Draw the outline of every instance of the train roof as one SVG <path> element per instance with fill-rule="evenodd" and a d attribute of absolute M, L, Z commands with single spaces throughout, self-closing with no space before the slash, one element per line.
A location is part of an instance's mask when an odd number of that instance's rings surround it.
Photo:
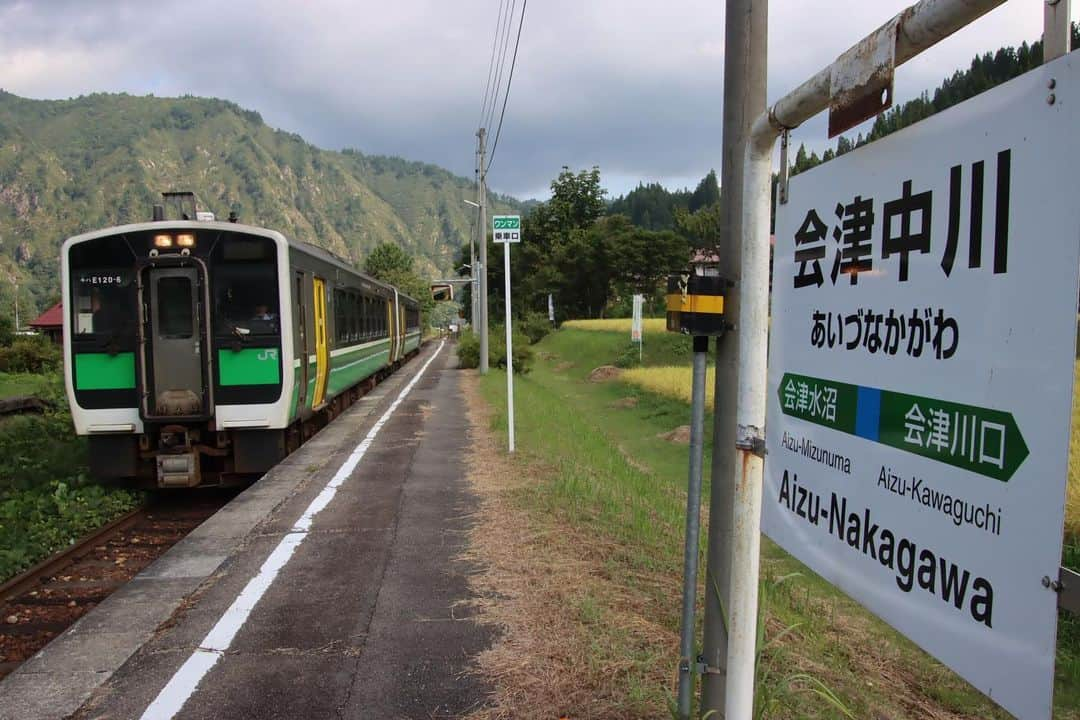
<path fill-rule="evenodd" d="M 71 246 L 86 241 L 120 234 L 170 229 L 185 230 L 214 230 L 262 236 L 286 243 L 290 248 L 298 250 L 335 266 L 340 269 L 359 276 L 377 285 L 389 290 L 395 290 L 394 286 L 379 280 L 350 265 L 346 260 L 325 249 L 310 243 L 293 239 L 278 231 L 259 226 L 223 221 L 162 220 L 113 226 L 69 237 L 63 244 L 62 251 L 65 255 Z M 419 305 L 416 299 L 406 294 L 399 289 L 397 293 L 400 297 Z"/>

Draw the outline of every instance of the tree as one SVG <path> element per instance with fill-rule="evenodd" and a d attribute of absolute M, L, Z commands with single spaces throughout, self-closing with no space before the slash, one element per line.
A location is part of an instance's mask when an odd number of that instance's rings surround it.
<path fill-rule="evenodd" d="M 704 208 L 718 204 L 720 200 L 720 190 L 715 171 L 711 170 L 700 182 L 689 199 L 688 210 L 692 213 Z"/>
<path fill-rule="evenodd" d="M 384 242 L 374 248 L 365 261 L 364 271 L 377 279 L 386 281 L 391 276 L 402 273 L 413 273 L 414 261 L 399 245 L 388 242 Z"/>
<path fill-rule="evenodd" d="M 677 230 L 689 239 L 691 245 L 697 248 L 717 247 L 720 243 L 720 234 L 722 230 L 722 222 L 721 207 L 718 200 L 715 204 L 699 209 L 695 213 L 680 209 L 676 210 L 675 226 Z"/>
<path fill-rule="evenodd" d="M 373 250 L 364 263 L 364 272 L 378 280 L 392 285 L 419 302 L 422 314 L 429 319 L 435 304 L 431 295 L 430 282 L 417 274 L 413 269 L 414 261 L 400 246 L 392 243 L 382 243 Z"/>
<path fill-rule="evenodd" d="M 444 301 L 435 303 L 428 317 L 428 324 L 437 328 L 443 328 L 458 321 L 462 306 L 456 301 Z"/>
<path fill-rule="evenodd" d="M 590 170 L 583 170 L 575 175 L 564 165 L 559 175 L 551 184 L 552 198 L 548 203 L 555 218 L 564 231 L 587 227 L 601 217 L 605 211 L 604 196 L 606 192 L 600 185 L 600 170 L 596 165 Z"/>

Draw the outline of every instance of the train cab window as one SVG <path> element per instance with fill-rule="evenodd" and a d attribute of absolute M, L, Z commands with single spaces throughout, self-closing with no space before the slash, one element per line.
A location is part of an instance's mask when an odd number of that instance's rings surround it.
<path fill-rule="evenodd" d="M 245 336 L 271 336 L 280 333 L 280 308 L 278 290 L 277 267 L 273 241 L 266 238 L 244 238 L 226 237 L 214 250 L 211 269 L 213 293 L 214 326 L 218 335 L 233 334 L 246 330 Z"/>
<path fill-rule="evenodd" d="M 127 269 L 82 269 L 73 271 L 72 285 L 73 307 L 73 323 L 76 335 L 88 336 L 93 335 L 130 334 L 135 331 L 133 273 Z"/>

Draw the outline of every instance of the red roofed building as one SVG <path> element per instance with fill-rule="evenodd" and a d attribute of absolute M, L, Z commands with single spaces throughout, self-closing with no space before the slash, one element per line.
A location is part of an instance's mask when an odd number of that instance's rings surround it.
<path fill-rule="evenodd" d="M 57 344 L 61 344 L 62 338 L 63 310 L 62 303 L 58 303 L 47 310 L 33 321 L 29 323 L 29 327 L 44 335 Z"/>

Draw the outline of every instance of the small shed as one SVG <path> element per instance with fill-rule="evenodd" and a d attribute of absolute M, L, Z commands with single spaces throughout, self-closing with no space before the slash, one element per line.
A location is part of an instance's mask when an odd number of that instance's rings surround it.
<path fill-rule="evenodd" d="M 47 337 L 54 343 L 59 344 L 62 342 L 63 308 L 62 303 L 58 303 L 45 311 L 37 318 L 29 323 L 29 327 Z"/>

